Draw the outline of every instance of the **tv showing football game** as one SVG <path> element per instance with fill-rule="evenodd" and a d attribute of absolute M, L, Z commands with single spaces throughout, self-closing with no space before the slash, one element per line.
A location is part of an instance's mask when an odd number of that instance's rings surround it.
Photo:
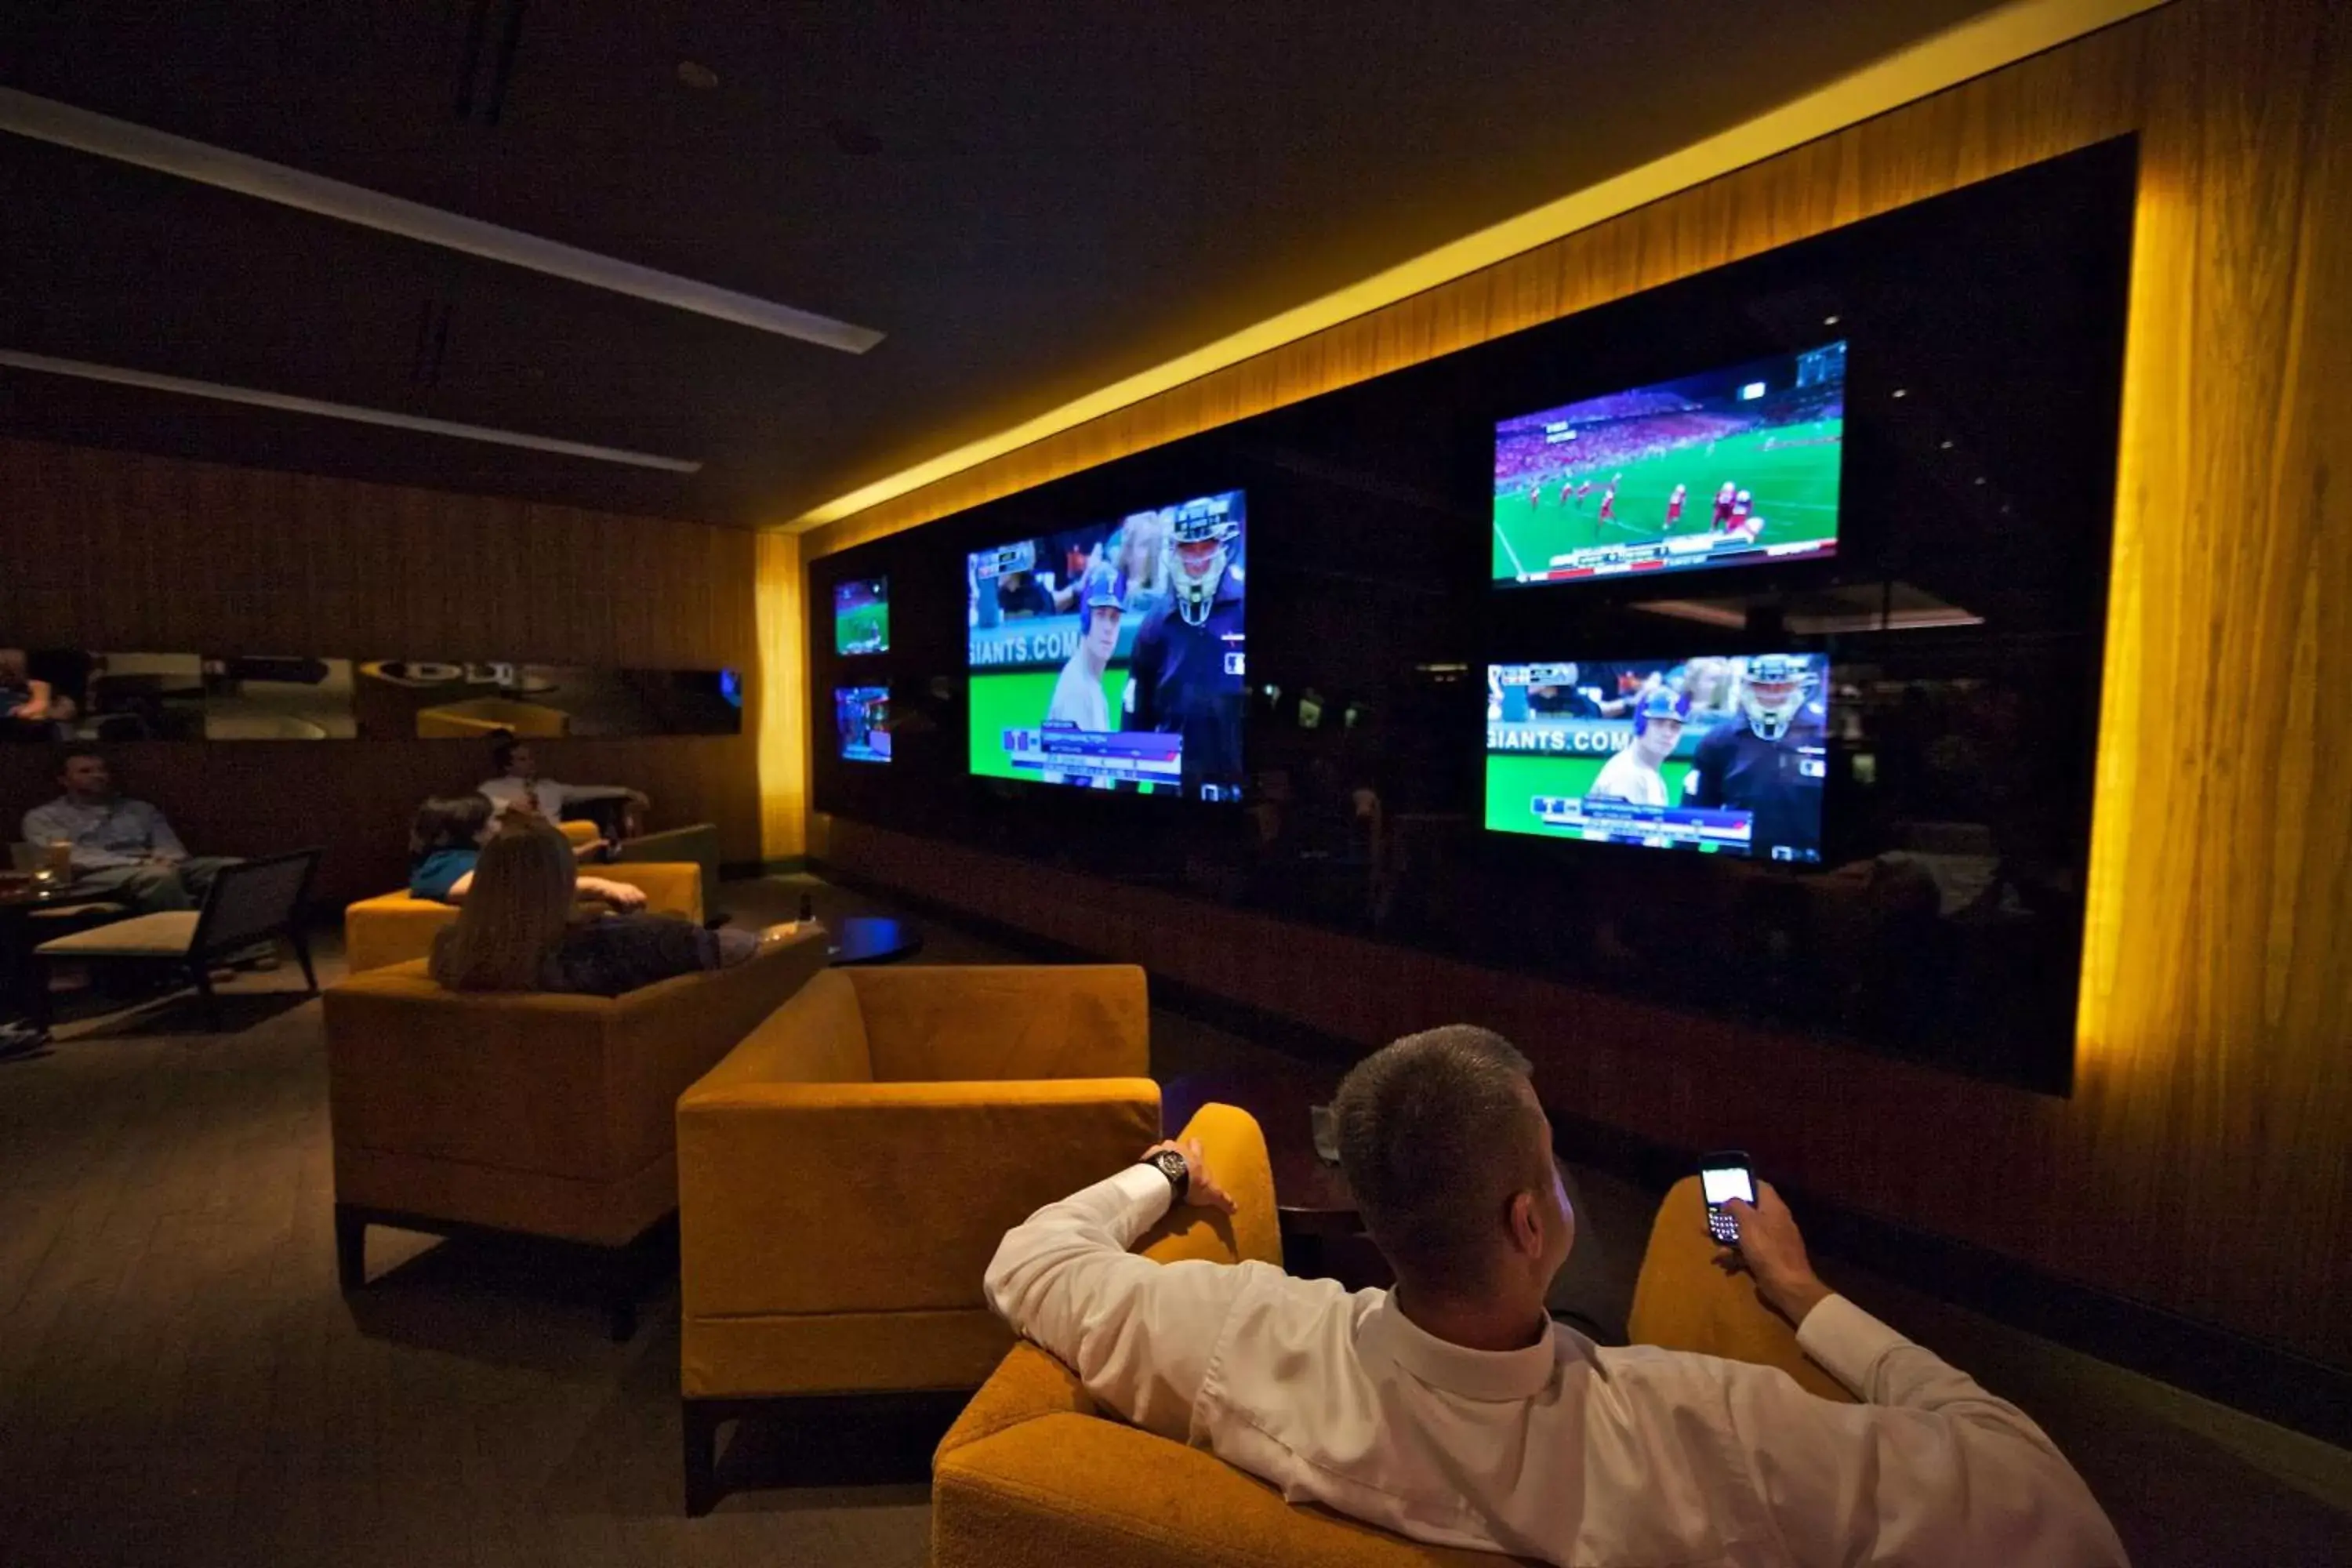
<path fill-rule="evenodd" d="M 1491 579 L 1506 584 L 1539 584 L 1634 574 L 1831 557 L 1837 546 L 1846 346 L 1842 340 L 1806 351 L 1714 370 L 1505 420 L 1496 426 Z"/>
<path fill-rule="evenodd" d="M 834 689 L 841 756 L 845 761 L 887 763 L 892 759 L 888 727 L 889 689 L 886 686 L 854 686 Z"/>
<path fill-rule="evenodd" d="M 844 656 L 856 656 L 887 652 L 889 644 L 888 580 L 886 576 L 841 582 L 835 588 L 835 627 L 836 654 Z"/>
<path fill-rule="evenodd" d="M 1129 514 L 1118 520 L 1016 541 L 967 557 L 971 770 L 976 775 L 1222 802 L 1241 798 L 1245 700 L 1244 626 L 1245 510 L 1244 491 L 1231 490 Z"/>
<path fill-rule="evenodd" d="M 1807 864 L 1822 859 L 1823 793 L 1827 776 L 1828 661 L 1822 654 L 1775 654 L 1603 663 L 1564 662 L 1495 665 L 1488 667 L 1486 826 L 1489 830 Z"/>

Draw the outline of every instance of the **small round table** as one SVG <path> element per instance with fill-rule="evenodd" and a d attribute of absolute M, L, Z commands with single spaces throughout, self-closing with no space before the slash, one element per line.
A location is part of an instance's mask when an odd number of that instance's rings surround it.
<path fill-rule="evenodd" d="M 41 889 L 28 882 L 0 882 L 0 1058 L 35 1051 L 47 1042 L 47 1000 L 38 989 L 46 978 L 32 951 L 40 942 L 63 932 L 56 929 L 36 930 L 37 916 L 71 910 L 98 918 L 120 914 L 120 907 L 86 893 L 78 895 L 67 888 Z"/>
<path fill-rule="evenodd" d="M 889 963 L 920 953 L 923 945 L 920 929 L 912 922 L 893 917 L 850 917 L 838 921 L 835 940 L 828 948 L 830 965 L 836 967 Z"/>

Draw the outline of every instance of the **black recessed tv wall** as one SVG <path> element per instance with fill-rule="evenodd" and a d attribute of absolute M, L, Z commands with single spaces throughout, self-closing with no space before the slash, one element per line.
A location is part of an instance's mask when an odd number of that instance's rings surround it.
<path fill-rule="evenodd" d="M 2127 140 L 2091 148 L 1719 269 L 1078 474 L 814 563 L 812 603 L 825 605 L 836 583 L 889 577 L 889 650 L 845 659 L 824 616 L 812 617 L 812 687 L 888 686 L 888 768 L 844 761 L 833 733 L 812 743 L 817 806 L 838 815 L 1197 896 L 1204 921 L 1237 906 L 1760 1026 L 1820 1037 L 2057 1093 L 2071 1087 L 2108 565 L 2137 147 Z M 1246 782 L 1239 803 L 971 777 L 968 672 L 971 552 L 1096 527 L 1180 499 L 1247 494 Z M 1563 574 L 1497 572 L 1497 424 L 1570 408 L 1589 458 L 1547 475 L 1534 503 Z M 1697 541 L 1706 570 L 1619 569 L 1657 537 L 1738 528 L 1801 544 L 1820 527 L 1781 528 L 1833 495 L 1835 546 L 1772 553 Z M 1758 830 L 1741 826 L 1727 751 L 1809 793 Z M 1633 744 L 1637 724 L 1651 743 L 1588 805 L 1601 764 Z M 1108 600 L 1073 559 L 1046 592 Z M 1755 491 L 1747 510 L 1717 510 L 1718 480 Z M 1622 471 L 1612 518 L 1598 517 L 1601 491 Z M 1718 386 L 1711 373 L 1759 363 L 1767 369 Z M 1530 768 L 1550 747 L 1583 766 Z"/>

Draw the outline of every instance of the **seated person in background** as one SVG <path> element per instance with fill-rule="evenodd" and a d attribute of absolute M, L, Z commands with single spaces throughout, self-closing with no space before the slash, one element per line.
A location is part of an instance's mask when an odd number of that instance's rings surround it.
<path fill-rule="evenodd" d="M 1037 1213 L 1006 1237 L 985 1275 L 990 1303 L 1013 1327 L 1071 1365 L 1095 1399 L 1150 1431 L 1207 1449 L 1283 1490 L 1423 1542 L 1580 1564 L 1889 1563 L 2027 1568 L 2124 1563 L 2121 1542 L 2078 1475 L 2025 1415 L 1822 1285 L 1785 1205 L 1767 1184 L 1756 1207 L 1734 1203 L 1742 1241 L 1717 1261 L 1753 1275 L 1759 1304 L 1743 1290 L 1724 1310 L 1778 1313 L 1798 1328 L 1795 1345 L 1864 1402 L 1843 1405 L 1805 1392 L 1785 1369 L 1654 1347 L 1601 1348 L 1546 1315 L 1546 1290 L 1569 1254 L 1575 1230 L 1527 1060 L 1498 1035 L 1461 1025 L 1404 1037 L 1359 1063 L 1334 1101 L 1343 1170 L 1373 1241 L 1396 1271 L 1395 1289 L 1348 1292 L 1333 1280 L 1297 1279 L 1268 1264 L 1158 1263 L 1126 1250 L 1177 1201 L 1231 1210 L 1197 1146 L 1156 1145 L 1145 1162 Z"/>
<path fill-rule="evenodd" d="M 502 818 L 481 852 L 457 921 L 436 933 L 428 966 L 436 983 L 451 991 L 548 991 L 614 996 L 669 977 L 739 964 L 790 927 L 758 934 L 730 930 L 713 931 L 680 919 L 640 913 L 581 917 L 574 852 L 561 832 L 541 818 L 514 812 Z"/>
<path fill-rule="evenodd" d="M 99 748 L 85 743 L 60 752 L 57 777 L 64 792 L 58 799 L 26 813 L 22 826 L 26 841 L 36 845 L 71 844 L 72 891 L 119 900 L 141 914 L 196 908 L 221 868 L 236 863 L 234 858 L 191 857 L 157 807 L 117 794 L 108 763 Z"/>
<path fill-rule="evenodd" d="M 478 785 L 499 816 L 518 805 L 552 823 L 565 819 L 567 808 L 607 802 L 621 802 L 621 821 L 607 824 L 600 819 L 600 828 L 610 840 L 637 836 L 640 825 L 628 820 L 650 807 L 649 796 L 626 786 L 572 786 L 539 776 L 535 755 L 529 742 L 510 736 L 495 742 L 491 756 L 496 775 Z"/>
<path fill-rule="evenodd" d="M 486 797 L 479 795 L 429 799 L 419 810 L 410 833 L 411 874 L 407 890 L 413 899 L 454 904 L 462 901 L 469 890 L 482 845 L 492 830 L 493 807 Z M 598 900 L 622 913 L 642 910 L 646 900 L 642 890 L 628 884 L 583 875 L 576 879 L 581 898 Z"/>

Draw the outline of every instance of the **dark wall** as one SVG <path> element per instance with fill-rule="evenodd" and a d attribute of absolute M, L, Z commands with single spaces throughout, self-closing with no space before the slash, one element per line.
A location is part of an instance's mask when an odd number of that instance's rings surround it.
<path fill-rule="evenodd" d="M 753 535 L 706 525 L 0 438 L 0 504 L 8 519 L 5 570 L 0 570 L 0 646 L 349 657 L 386 654 L 666 668 L 754 668 Z M 339 902 L 386 890 L 404 878 L 406 822 L 425 795 L 468 787 L 484 771 L 480 748 L 463 742 L 368 741 L 125 745 L 120 754 L 131 788 L 163 807 L 193 850 L 242 855 L 321 843 L 320 897 Z M 716 820 L 729 860 L 760 858 L 756 740 L 748 722 L 741 736 L 545 742 L 542 769 L 565 782 L 632 784 L 654 796 L 653 826 Z M 23 810 L 55 795 L 46 747 L 0 745 L 0 824 L 12 838 Z"/>
<path fill-rule="evenodd" d="M 817 562 L 812 570 L 813 769 L 820 810 L 1192 897 L 1202 912 L 1241 908 L 1458 959 L 2063 1091 L 2073 1062 L 2134 167 L 2127 142 L 2074 155 L 1646 294 L 1130 458 Z M 1248 494 L 1249 799 L 1239 807 L 968 778 L 965 553 L 1230 488 Z M 1527 587 L 1490 584 L 1493 425 L 1499 418 L 1835 339 L 1848 341 L 1842 540 L 1835 559 Z M 1833 683 L 1823 866 L 1812 870 L 1484 832 L 1482 791 L 1488 661 L 1657 659 L 1790 650 L 1826 653 Z M 887 573 L 893 604 L 887 655 L 837 658 L 828 618 L 833 582 Z M 834 686 L 886 682 L 893 688 L 892 763 L 842 762 L 830 731 Z"/>

